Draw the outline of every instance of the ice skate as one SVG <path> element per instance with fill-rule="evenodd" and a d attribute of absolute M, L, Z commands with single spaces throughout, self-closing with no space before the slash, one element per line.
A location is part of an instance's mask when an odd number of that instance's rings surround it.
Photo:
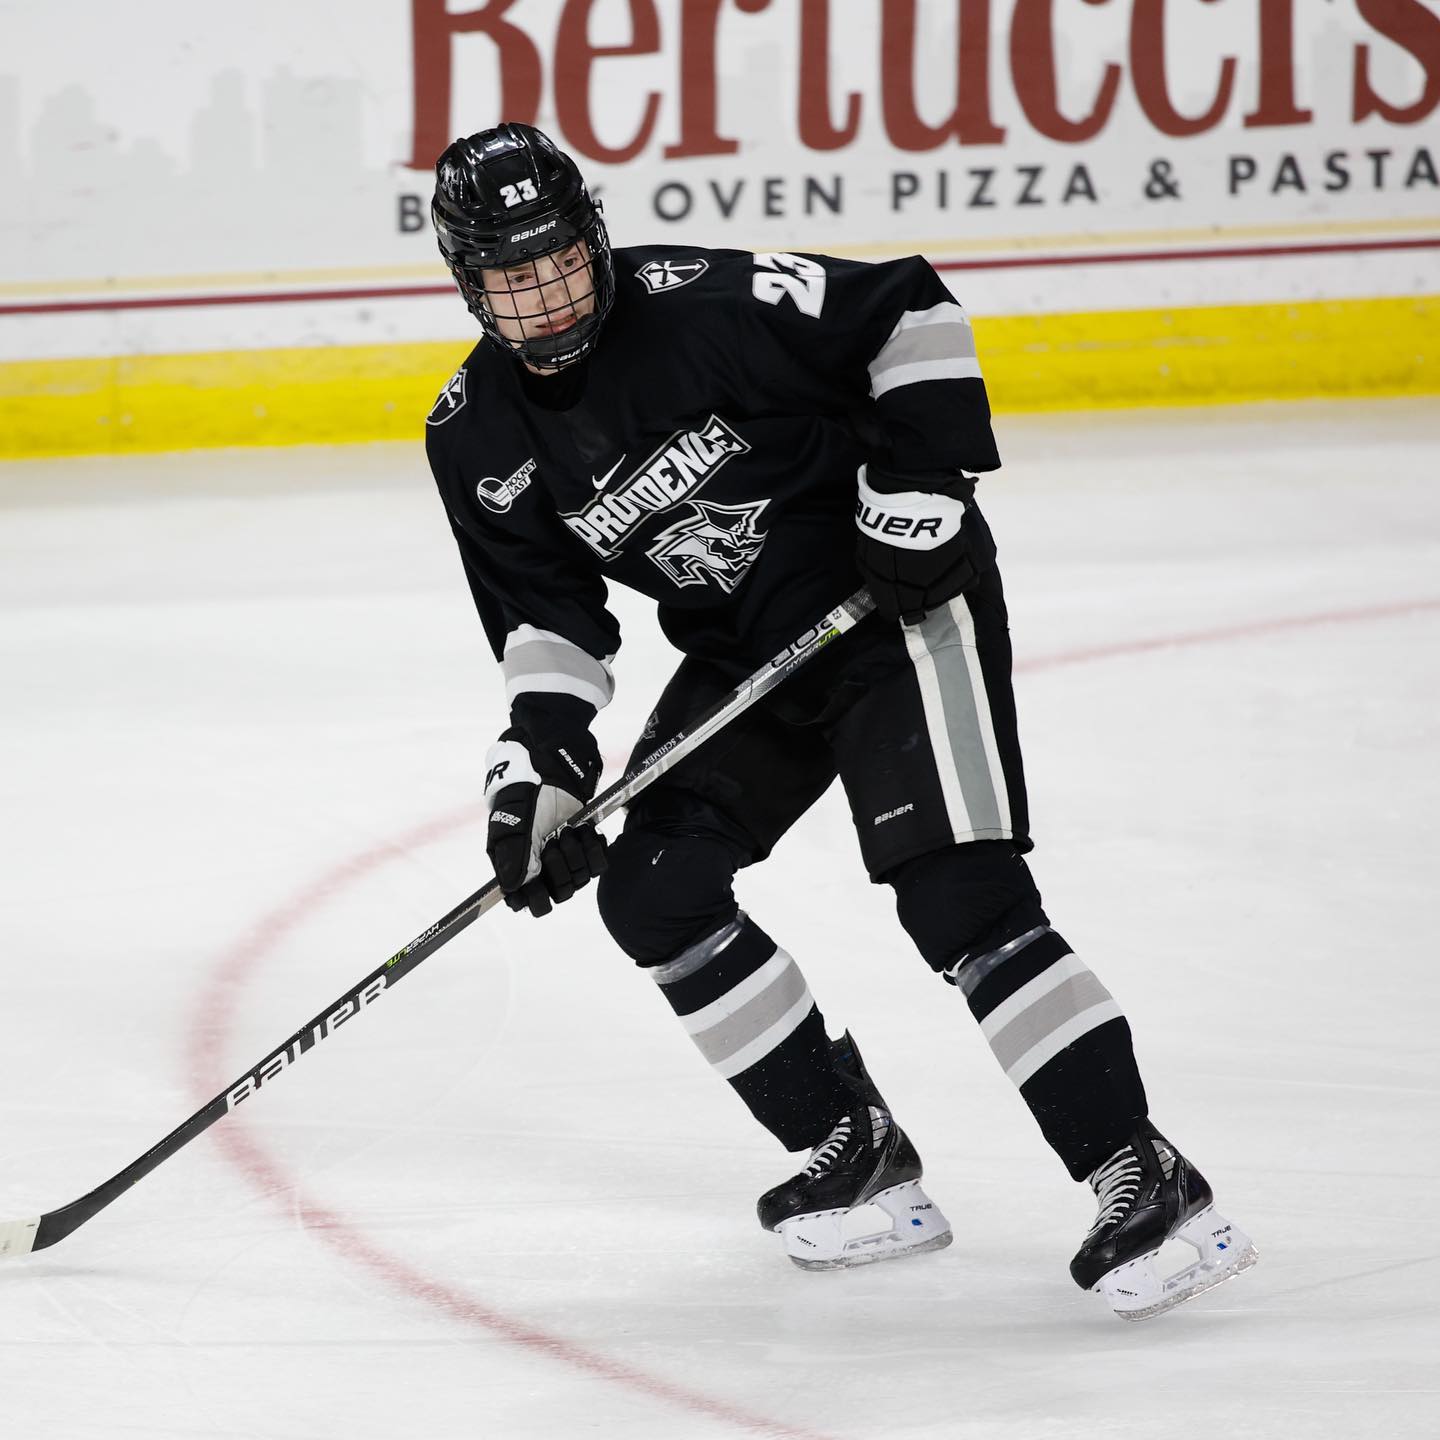
<path fill-rule="evenodd" d="M 828 1137 L 813 1150 L 804 1170 L 762 1196 L 756 1207 L 763 1227 L 780 1233 L 787 1254 L 801 1268 L 817 1270 L 843 1268 L 947 1246 L 952 1238 L 949 1223 L 921 1188 L 922 1165 L 916 1149 L 895 1122 L 864 1066 L 849 1033 L 831 1044 L 835 1066 L 856 1094 L 857 1106 L 838 1121 Z"/>
<path fill-rule="evenodd" d="M 1117 1315 L 1126 1320 L 1148 1319 L 1200 1294 L 1252 1266 L 1259 1256 L 1252 1241 L 1214 1208 L 1212 1191 L 1203 1176 L 1146 1120 L 1130 1141 L 1087 1177 L 1100 1205 L 1097 1219 L 1071 1263 L 1071 1275 L 1080 1287 L 1103 1294 Z M 1165 1274 L 1157 1261 L 1163 1243 L 1179 1239 L 1196 1251 L 1195 1261 Z"/>

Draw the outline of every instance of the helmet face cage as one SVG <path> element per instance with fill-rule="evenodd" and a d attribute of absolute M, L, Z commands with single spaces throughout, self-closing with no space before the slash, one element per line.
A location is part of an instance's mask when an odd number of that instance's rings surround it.
<path fill-rule="evenodd" d="M 615 294 L 610 245 L 598 204 L 593 202 L 573 161 L 533 127 L 510 123 L 455 142 L 440 156 L 432 214 L 440 249 L 463 299 L 489 339 L 536 370 L 555 370 L 580 360 L 594 348 Z"/>
<path fill-rule="evenodd" d="M 561 248 L 503 266 L 451 265 L 457 288 L 488 338 L 537 370 L 556 370 L 583 358 L 597 343 L 601 326 L 614 298 L 613 267 L 604 223 L 597 213 L 589 226 Z"/>

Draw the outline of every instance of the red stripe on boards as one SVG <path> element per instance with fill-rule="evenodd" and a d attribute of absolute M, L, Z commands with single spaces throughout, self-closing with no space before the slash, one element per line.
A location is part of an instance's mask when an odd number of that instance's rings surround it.
<path fill-rule="evenodd" d="M 1331 243 L 1321 242 L 1274 246 L 1217 246 L 1204 248 L 1030 255 L 932 261 L 936 271 L 971 271 L 1245 259 L 1266 259 L 1313 255 L 1440 249 L 1440 237 Z M 455 293 L 450 284 L 295 291 L 243 292 L 238 293 L 9 303 L 0 304 L 0 316 L 29 316 L 134 310 L 194 308 L 430 297 Z"/>

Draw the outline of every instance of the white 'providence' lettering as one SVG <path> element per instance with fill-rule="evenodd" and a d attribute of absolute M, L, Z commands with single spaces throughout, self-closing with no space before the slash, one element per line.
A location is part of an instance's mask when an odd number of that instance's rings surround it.
<path fill-rule="evenodd" d="M 614 492 L 597 498 L 579 513 L 561 516 L 565 524 L 603 559 L 614 559 L 629 533 L 648 515 L 667 509 L 697 492 L 731 456 L 748 452 L 751 447 L 717 416 L 712 415 L 700 429 L 676 432 Z"/>

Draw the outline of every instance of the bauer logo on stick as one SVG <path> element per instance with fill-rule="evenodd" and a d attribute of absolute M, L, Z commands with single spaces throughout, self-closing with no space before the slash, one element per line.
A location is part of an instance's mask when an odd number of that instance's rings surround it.
<path fill-rule="evenodd" d="M 277 1077 L 309 1050 L 363 1010 L 383 993 L 388 983 L 382 973 L 332 1011 L 266 1059 L 225 1095 L 226 1109 L 231 1110 L 258 1091 L 264 1083 Z"/>

